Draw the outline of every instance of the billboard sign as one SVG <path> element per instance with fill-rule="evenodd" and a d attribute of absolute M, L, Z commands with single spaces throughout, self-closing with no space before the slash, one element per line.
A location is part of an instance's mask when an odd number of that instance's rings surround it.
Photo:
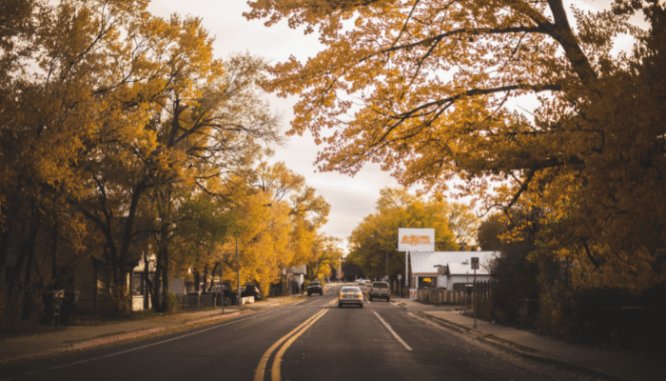
<path fill-rule="evenodd" d="M 405 252 L 433 252 L 435 249 L 435 229 L 411 228 L 399 228 L 398 251 Z"/>

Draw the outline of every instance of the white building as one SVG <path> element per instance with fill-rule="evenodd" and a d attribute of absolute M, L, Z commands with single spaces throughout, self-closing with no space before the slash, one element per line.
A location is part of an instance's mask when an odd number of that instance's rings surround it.
<path fill-rule="evenodd" d="M 416 288 L 422 288 L 429 285 L 433 287 L 452 289 L 454 283 L 467 282 L 466 278 L 468 271 L 472 280 L 474 271 L 471 268 L 471 257 L 478 257 L 480 266 L 479 270 L 477 270 L 477 280 L 490 278 L 490 261 L 501 253 L 493 251 L 447 251 L 445 252 L 430 252 L 410 253 L 412 274 L 413 280 L 412 284 Z M 429 278 L 430 282 L 426 282 Z"/>
<path fill-rule="evenodd" d="M 460 263 L 448 263 L 447 265 L 440 267 L 439 274 L 440 278 L 444 274 L 444 279 L 439 287 L 445 288 L 449 291 L 454 291 L 454 284 L 472 284 L 474 281 L 474 271 L 471 267 L 471 261 Z M 480 265 L 478 270 L 476 270 L 476 282 L 484 282 L 490 280 L 490 272 L 488 268 L 485 268 Z"/>

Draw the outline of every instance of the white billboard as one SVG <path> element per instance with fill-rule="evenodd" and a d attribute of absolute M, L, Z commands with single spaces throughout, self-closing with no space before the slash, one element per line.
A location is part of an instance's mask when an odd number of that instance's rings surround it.
<path fill-rule="evenodd" d="M 398 251 L 407 252 L 431 252 L 435 250 L 435 230 L 426 228 L 399 228 Z"/>

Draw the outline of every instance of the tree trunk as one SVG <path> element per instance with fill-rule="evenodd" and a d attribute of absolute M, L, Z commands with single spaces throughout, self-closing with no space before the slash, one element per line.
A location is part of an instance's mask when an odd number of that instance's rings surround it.
<path fill-rule="evenodd" d="M 161 303 L 159 301 L 159 297 L 160 293 L 159 288 L 161 284 L 161 279 L 162 261 L 161 257 L 163 257 L 159 251 L 156 260 L 156 269 L 152 284 L 151 283 L 152 289 L 152 303 L 154 311 L 160 312 L 162 307 Z"/>
<path fill-rule="evenodd" d="M 12 194 L 8 202 L 3 204 L 0 210 L 5 217 L 5 229 L 0 236 L 0 268 L 6 268 L 7 264 L 8 254 L 10 245 L 10 241 L 13 236 L 14 230 L 14 222 L 18 214 L 19 205 L 21 204 L 19 201 L 19 192 L 18 187 Z M 9 280 L 9 274 L 7 274 L 7 280 Z M 8 208 L 4 207 L 9 204 Z"/>
<path fill-rule="evenodd" d="M 214 275 L 219 265 L 219 262 L 217 262 L 214 267 L 211 273 L 211 277 L 214 278 Z M 208 290 L 209 292 L 212 291 L 213 284 L 213 280 L 211 279 Z M 220 278 L 220 283 L 221 281 L 221 276 Z"/>
<path fill-rule="evenodd" d="M 52 278 L 51 281 L 51 285 L 56 285 L 58 282 L 58 274 L 57 253 L 59 233 L 59 222 L 56 221 L 54 228 L 52 239 L 51 252 L 51 274 Z"/>
<path fill-rule="evenodd" d="M 137 208 L 141 197 L 143 193 L 147 188 L 146 184 L 147 180 L 144 178 L 135 188 L 133 192 L 126 222 L 124 228 L 123 237 L 117 264 L 119 268 L 117 281 L 120 280 L 118 289 L 121 295 L 125 295 L 125 291 L 127 290 L 126 278 L 128 273 L 127 266 L 128 255 L 133 234 L 133 226 L 135 221 Z"/>
<path fill-rule="evenodd" d="M 203 274 L 203 284 L 202 291 L 205 291 L 207 287 L 207 278 L 208 266 L 207 263 L 204 267 Z"/>
<path fill-rule="evenodd" d="M 168 252 L 165 256 L 165 260 L 164 265 L 162 270 L 163 272 L 162 280 L 163 284 L 162 291 L 163 289 L 163 311 L 167 311 L 168 309 L 168 297 L 169 293 L 168 272 Z"/>
<path fill-rule="evenodd" d="M 145 283 L 142 288 L 142 292 L 144 297 L 144 308 L 146 311 L 149 307 L 148 299 L 149 295 L 148 289 L 149 289 L 148 285 L 149 279 L 149 263 L 147 259 L 147 255 L 144 251 L 144 281 Z"/>
<path fill-rule="evenodd" d="M 32 291 L 35 290 L 31 286 L 31 278 L 33 265 L 35 254 L 36 240 L 41 223 L 41 218 L 40 213 L 37 207 L 33 205 L 30 228 L 27 244 L 27 261 L 26 263 L 24 288 L 25 292 L 24 297 L 22 320 L 28 320 L 32 312 L 33 302 L 33 296 Z"/>

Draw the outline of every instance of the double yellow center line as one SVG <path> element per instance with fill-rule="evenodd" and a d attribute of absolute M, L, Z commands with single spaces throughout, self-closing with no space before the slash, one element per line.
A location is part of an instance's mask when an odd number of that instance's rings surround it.
<path fill-rule="evenodd" d="M 270 347 L 263 355 L 255 373 L 254 381 L 263 381 L 267 364 L 271 356 L 276 349 L 282 345 L 282 346 L 276 354 L 272 364 L 271 379 L 273 381 L 280 381 L 281 377 L 280 364 L 281 366 L 282 357 L 291 344 L 320 318 L 328 312 L 328 309 L 324 309 L 311 317 L 286 335 L 281 338 Z"/>

